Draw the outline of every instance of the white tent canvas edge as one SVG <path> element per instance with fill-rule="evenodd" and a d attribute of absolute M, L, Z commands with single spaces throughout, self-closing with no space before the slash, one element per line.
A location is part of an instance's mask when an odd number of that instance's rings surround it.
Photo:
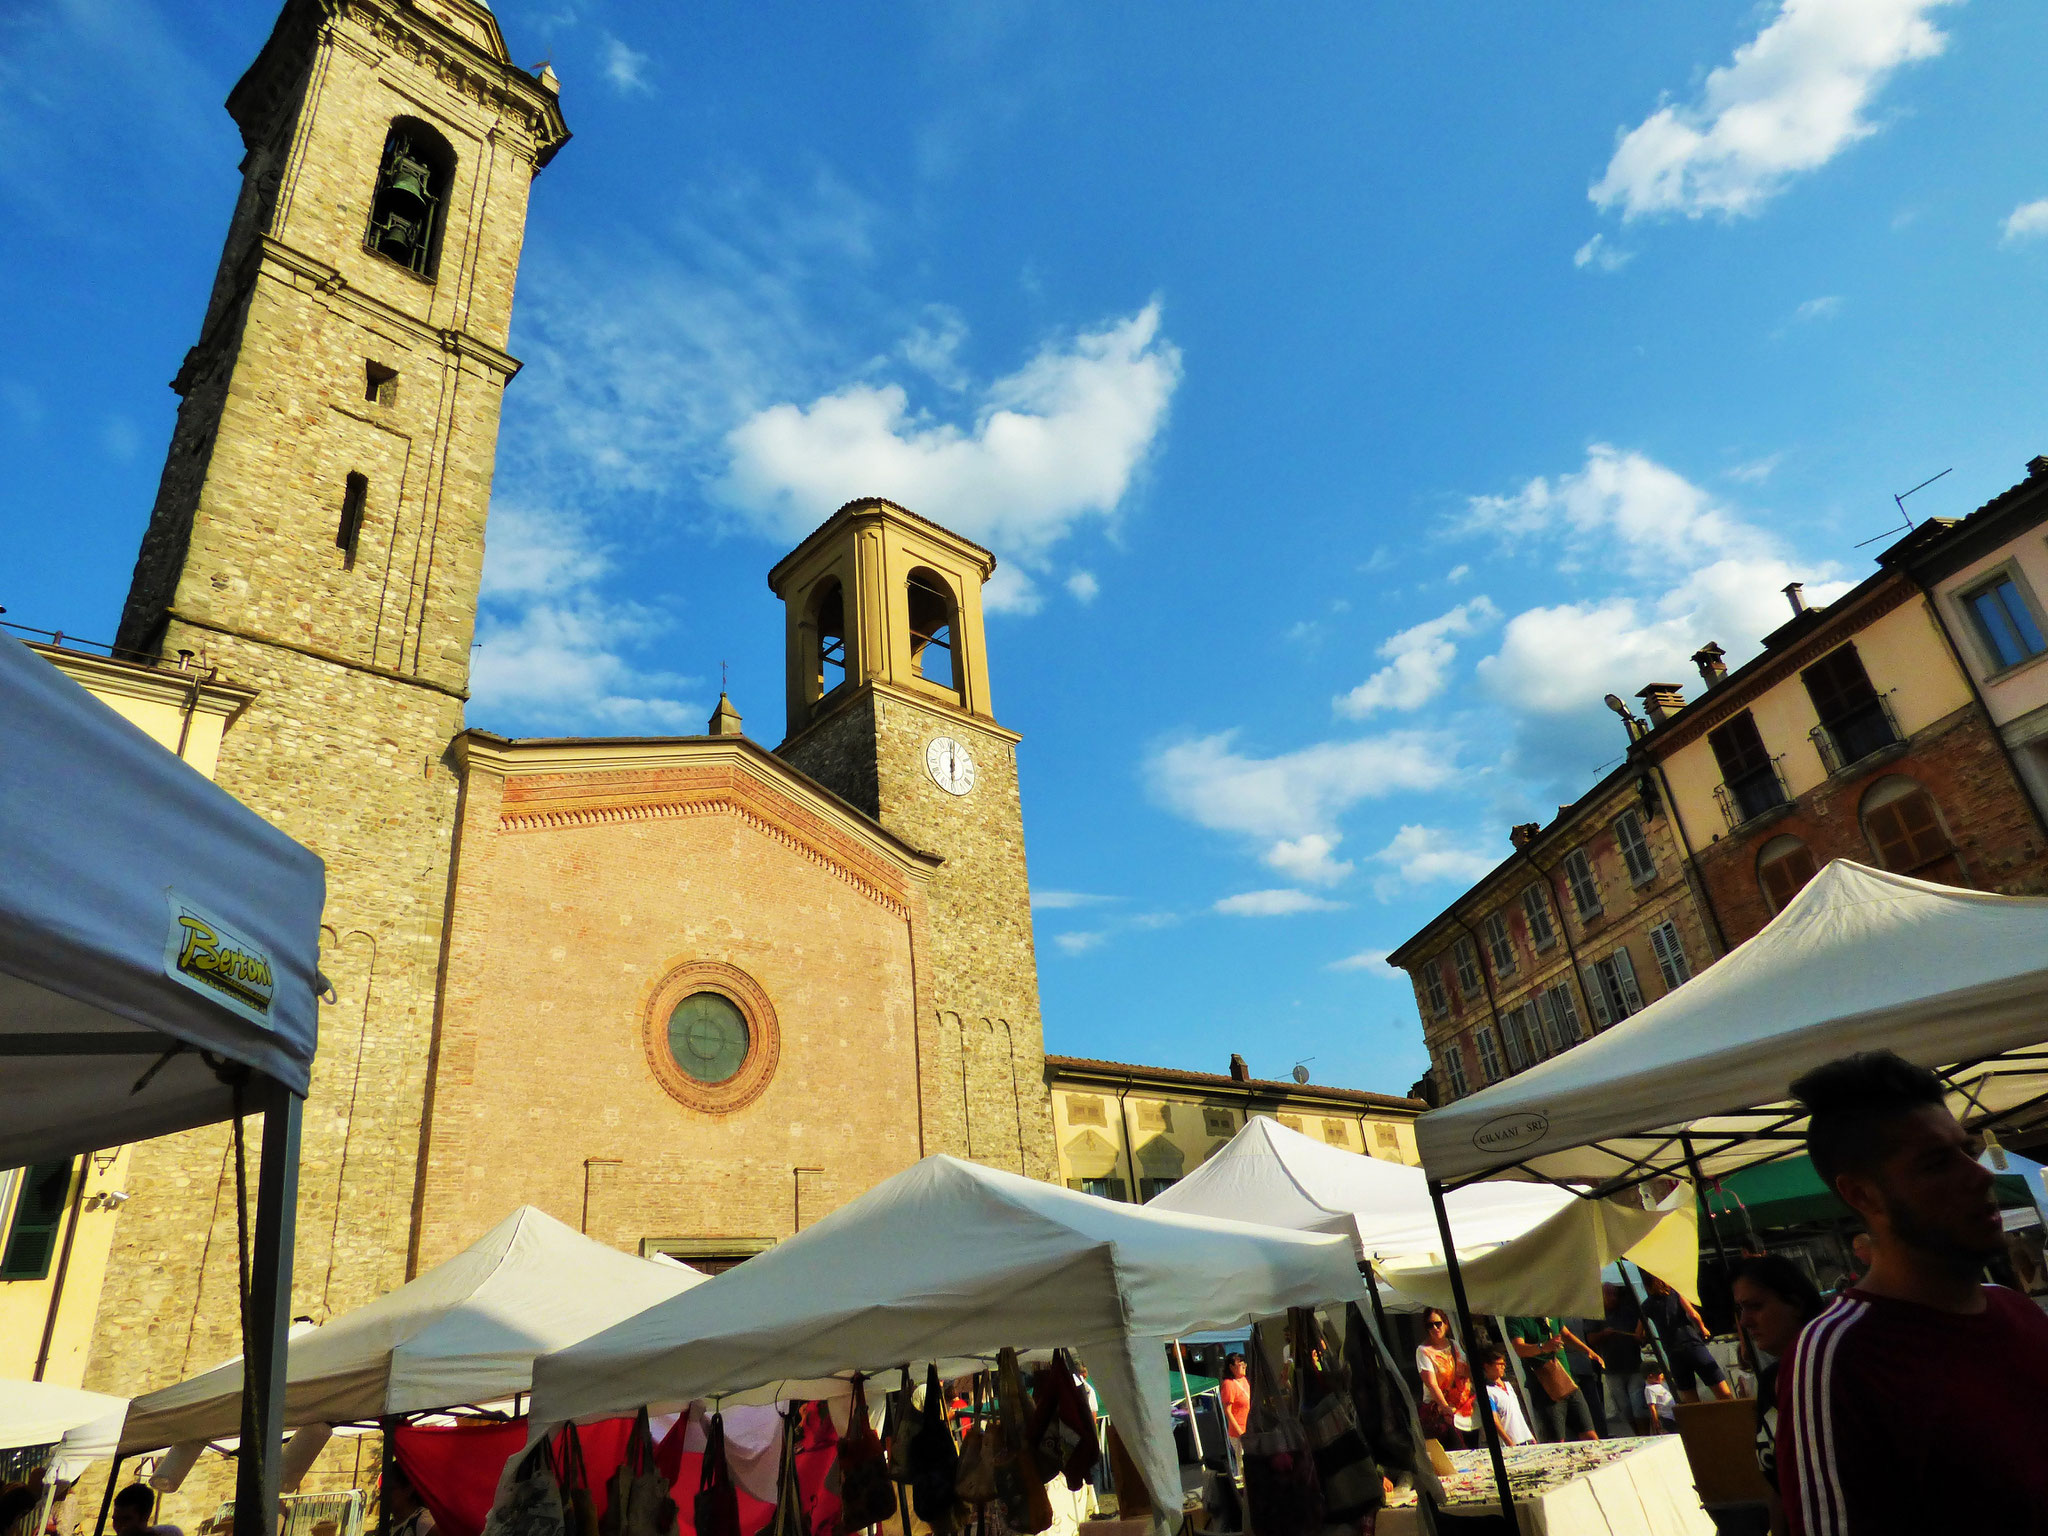
<path fill-rule="evenodd" d="M 385 1295 L 319 1327 L 297 1332 L 289 1339 L 284 1420 L 286 1428 L 369 1421 L 383 1417 L 495 1402 L 531 1389 L 533 1360 L 702 1283 L 706 1277 L 686 1266 L 643 1259 L 597 1242 L 532 1206 L 521 1206 L 462 1251 Z M 234 1360 L 133 1401 L 120 1441 L 123 1454 L 236 1435 L 241 1413 L 241 1364 Z"/>
<path fill-rule="evenodd" d="M 1425 1171 L 1445 1184 L 1501 1175 L 1609 1185 L 1687 1171 L 1683 1138 L 1690 1138 L 1708 1178 L 1799 1148 L 1801 1119 L 1787 1099 L 1790 1081 L 1802 1072 L 1854 1051 L 1887 1048 L 1924 1067 L 1954 1071 L 1958 1105 L 1978 1122 L 2024 1111 L 2039 1119 L 2037 1100 L 2048 1088 L 2048 1051 L 2029 1051 L 2048 1038 L 2048 900 L 1956 889 L 1838 859 L 1825 867 L 1765 928 L 1686 984 L 1581 1046 L 1417 1120 L 1417 1139 Z"/>
<path fill-rule="evenodd" d="M 929 1361 L 986 1360 L 1002 1347 L 1078 1349 L 1147 1486 L 1170 1498 L 1180 1485 L 1168 1411 L 1166 1340 L 1308 1305 L 1362 1301 L 1365 1293 L 1346 1239 L 1126 1206 L 940 1155 L 922 1160 L 747 1264 L 535 1364 L 535 1428 L 717 1397 L 728 1402 L 837 1395 L 850 1371 L 877 1373 Z"/>

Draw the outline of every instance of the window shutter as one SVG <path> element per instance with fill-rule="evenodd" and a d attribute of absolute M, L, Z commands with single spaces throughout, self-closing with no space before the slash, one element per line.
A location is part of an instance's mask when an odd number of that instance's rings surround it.
<path fill-rule="evenodd" d="M 1931 799 L 1924 790 L 1915 790 L 1872 811 L 1866 819 L 1881 862 L 1887 869 L 1908 873 L 1951 852 L 1947 839 L 1943 836 Z"/>
<path fill-rule="evenodd" d="M 1629 1014 L 1640 1010 L 1644 1005 L 1636 980 L 1629 952 L 1624 948 L 1617 948 L 1610 957 L 1623 1006 Z"/>
<path fill-rule="evenodd" d="M 1594 1025 L 1596 1029 L 1605 1029 L 1612 1023 L 1612 1017 L 1603 982 L 1597 965 L 1585 967 L 1582 974 L 1586 995 L 1594 1014 Z"/>
<path fill-rule="evenodd" d="M 25 1172 L 0 1267 L 0 1280 L 40 1280 L 48 1275 L 55 1252 L 71 1182 L 72 1162 L 68 1160 L 32 1166 Z"/>
<path fill-rule="evenodd" d="M 1708 739 L 1725 781 L 1732 782 L 1767 766 L 1769 759 L 1753 717 L 1747 710 L 1708 734 Z"/>
<path fill-rule="evenodd" d="M 1559 1052 L 1577 1044 L 1581 1036 L 1581 1027 L 1568 983 L 1560 983 L 1544 994 L 1544 1000 L 1550 1015 L 1554 1040 Z"/>
<path fill-rule="evenodd" d="M 1759 872 L 1764 893 L 1774 913 L 1781 910 L 1817 872 L 1811 848 L 1801 845 L 1766 862 Z"/>

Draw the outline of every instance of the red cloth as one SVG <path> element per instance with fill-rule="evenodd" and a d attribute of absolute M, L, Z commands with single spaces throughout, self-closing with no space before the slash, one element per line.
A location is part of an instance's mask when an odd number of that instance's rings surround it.
<path fill-rule="evenodd" d="M 1886 1536 L 1944 1531 L 2030 1536 L 2048 1532 L 2048 1319 L 2031 1299 L 2001 1287 L 1986 1286 L 1984 1313 L 1957 1315 L 1852 1288 L 1805 1328 L 1779 1376 L 1777 1462 L 1780 1491 L 1794 1536 Z"/>
<path fill-rule="evenodd" d="M 430 1512 L 440 1536 L 479 1536 L 493 1501 L 504 1463 L 524 1449 L 529 1425 L 522 1419 L 501 1423 L 482 1423 L 443 1427 L 399 1427 L 394 1436 L 394 1457 Z"/>
<path fill-rule="evenodd" d="M 530 1424 L 524 1420 L 442 1427 L 401 1426 L 394 1437 L 394 1456 L 432 1515 L 440 1536 L 481 1536 L 504 1465 L 525 1447 Z M 813 1533 L 824 1536 L 834 1528 L 840 1509 L 838 1497 L 825 1486 L 836 1457 L 838 1437 L 828 1414 L 815 1405 L 806 1408 L 804 1433 L 797 1452 L 798 1477 Z M 579 1426 L 577 1432 L 592 1499 L 601 1517 L 608 1504 L 608 1483 L 623 1461 L 633 1419 L 623 1418 Z M 656 1446 L 656 1466 L 667 1476 L 678 1507 L 679 1536 L 694 1536 L 693 1504 L 701 1479 L 702 1453 L 683 1451 L 688 1415 L 680 1418 Z M 742 1536 L 757 1536 L 772 1520 L 774 1506 L 737 1489 Z"/>

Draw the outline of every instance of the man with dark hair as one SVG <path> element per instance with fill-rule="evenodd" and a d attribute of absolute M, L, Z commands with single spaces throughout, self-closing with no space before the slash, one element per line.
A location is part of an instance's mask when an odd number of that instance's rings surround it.
<path fill-rule="evenodd" d="M 177 1526 L 151 1524 L 156 1504 L 156 1495 L 150 1487 L 138 1482 L 120 1489 L 113 1498 L 110 1519 L 110 1528 L 115 1536 L 183 1536 Z"/>
<path fill-rule="evenodd" d="M 1801 1076 L 1790 1090 L 1809 1112 L 1808 1153 L 1823 1182 L 1868 1224 L 1872 1256 L 1868 1273 L 1803 1330 L 1779 1382 L 1778 1473 L 1792 1536 L 1875 1536 L 1896 1532 L 2048 1533 L 2048 1319 L 2030 1300 L 1980 1279 L 1984 1262 L 2003 1251 L 2003 1229 L 1990 1171 L 1976 1161 L 1977 1146 L 1947 1107 L 1939 1079 L 1889 1052 L 1867 1052 L 1833 1062 Z"/>

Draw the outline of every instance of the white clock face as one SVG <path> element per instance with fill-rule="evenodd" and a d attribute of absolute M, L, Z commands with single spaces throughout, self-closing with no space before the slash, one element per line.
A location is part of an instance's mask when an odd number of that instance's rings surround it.
<path fill-rule="evenodd" d="M 941 788 L 956 796 L 965 796 L 973 787 L 975 771 L 973 762 L 965 746 L 950 737 L 941 736 L 932 740 L 927 748 L 926 763 L 929 775 Z"/>

